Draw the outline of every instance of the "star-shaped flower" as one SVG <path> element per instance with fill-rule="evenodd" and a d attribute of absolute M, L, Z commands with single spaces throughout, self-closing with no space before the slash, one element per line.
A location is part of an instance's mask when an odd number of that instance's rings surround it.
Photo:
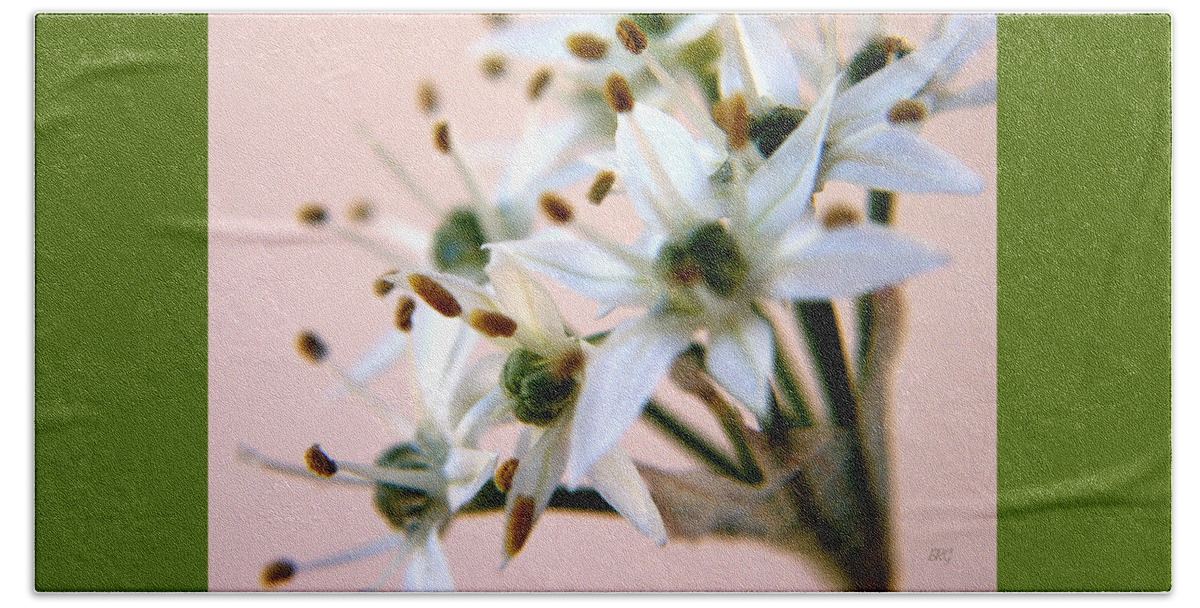
<path fill-rule="evenodd" d="M 922 245 L 883 228 L 846 226 L 827 231 L 815 218 L 811 203 L 837 91 L 832 87 L 776 152 L 748 180 L 738 173 L 711 175 L 704 160 L 708 144 L 694 140 L 683 125 L 658 109 L 634 103 L 616 76 L 609 95 L 620 112 L 617 143 L 622 178 L 646 230 L 632 247 L 594 238 L 582 241 L 554 231 L 529 239 L 492 245 L 493 251 L 509 251 L 523 262 L 596 301 L 604 311 L 620 305 L 645 308 L 647 313 L 618 325 L 587 365 L 572 434 L 568 477 L 573 480 L 584 476 L 632 423 L 671 364 L 701 330 L 708 332 L 707 364 L 710 373 L 726 389 L 761 418 L 769 415 L 769 385 L 773 363 L 773 331 L 758 307 L 773 300 L 823 300 L 865 293 L 943 264 L 946 258 Z"/>
<path fill-rule="evenodd" d="M 436 310 L 448 316 L 462 319 L 508 354 L 500 374 L 491 376 L 495 387 L 463 421 L 484 420 L 487 425 L 514 418 L 525 426 L 507 475 L 496 475 L 507 492 L 506 509 L 508 520 L 504 553 L 511 558 L 520 552 L 563 477 L 569 458 L 576 450 L 593 448 L 580 446 L 570 434 L 574 419 L 593 417 L 577 399 L 581 387 L 593 381 L 586 362 L 596 353 L 591 344 L 569 334 L 550 295 L 505 249 L 492 248 L 492 256 L 487 268 L 490 290 L 455 277 L 418 275 L 408 277 L 414 290 Z M 662 521 L 645 485 L 628 455 L 613 441 L 599 450 L 584 482 L 644 534 L 661 545 L 666 539 Z"/>

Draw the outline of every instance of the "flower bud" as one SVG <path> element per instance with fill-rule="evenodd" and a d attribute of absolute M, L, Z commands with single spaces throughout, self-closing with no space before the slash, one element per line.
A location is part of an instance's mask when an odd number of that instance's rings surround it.
<path fill-rule="evenodd" d="M 519 421 L 539 427 L 549 426 L 569 404 L 575 393 L 577 383 L 573 376 L 559 377 L 546 359 L 526 349 L 518 349 L 511 353 L 504 364 L 501 375 L 502 386 L 513 403 L 515 416 Z"/>
<path fill-rule="evenodd" d="M 389 484 L 376 483 L 373 500 L 376 511 L 394 530 L 404 530 L 417 521 L 433 505 L 433 499 L 426 493 L 416 489 L 397 486 Z M 400 470 L 427 470 L 432 467 L 427 459 L 414 444 L 400 444 L 390 448 L 376 459 L 375 466 Z"/>

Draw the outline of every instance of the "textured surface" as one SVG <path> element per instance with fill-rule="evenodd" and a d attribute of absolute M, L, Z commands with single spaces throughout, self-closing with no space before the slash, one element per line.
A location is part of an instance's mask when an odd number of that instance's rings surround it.
<path fill-rule="evenodd" d="M 1002 16 L 999 21 L 998 386 L 998 585 L 1001 590 L 1164 590 L 1170 587 L 1170 23 L 1168 15 L 1107 15 L 1039 16 Z"/>
<path fill-rule="evenodd" d="M 39 15 L 36 20 L 35 345 L 35 585 L 38 590 L 202 590 L 206 588 L 206 381 L 206 173 L 207 169 L 206 16 L 83 16 Z"/>

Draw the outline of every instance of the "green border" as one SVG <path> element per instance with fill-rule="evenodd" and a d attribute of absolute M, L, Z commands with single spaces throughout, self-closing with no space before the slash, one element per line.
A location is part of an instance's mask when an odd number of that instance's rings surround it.
<path fill-rule="evenodd" d="M 1002 590 L 1168 590 L 1171 584 L 1170 501 L 1170 180 L 1171 126 L 1170 17 L 1166 15 L 1007 15 L 999 17 L 998 120 L 998 587 Z"/>
<path fill-rule="evenodd" d="M 41 591 L 102 590 L 205 590 L 207 581 L 207 17 L 201 15 L 42 15 L 35 19 L 35 588 Z"/>

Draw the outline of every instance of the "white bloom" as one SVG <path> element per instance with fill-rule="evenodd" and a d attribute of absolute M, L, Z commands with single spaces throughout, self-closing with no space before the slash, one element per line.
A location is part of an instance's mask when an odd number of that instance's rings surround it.
<path fill-rule="evenodd" d="M 657 109 L 638 104 L 620 114 L 617 141 L 622 179 L 647 230 L 633 247 L 622 246 L 595 237 L 585 242 L 551 231 L 531 239 L 491 245 L 494 250 L 509 250 L 525 263 L 598 302 L 604 310 L 617 306 L 647 307 L 646 314 L 617 326 L 588 364 L 572 432 L 569 478 L 583 477 L 628 428 L 674 360 L 702 328 L 708 331 L 707 366 L 719 383 L 760 417 L 767 416 L 774 351 L 771 326 L 756 309 L 759 302 L 784 299 L 829 299 L 863 293 L 941 265 L 945 258 L 920 244 L 883 229 L 854 227 L 826 230 L 815 220 L 811 203 L 836 90 L 831 88 L 778 150 L 743 184 L 738 162 L 716 192 L 704 159 L 708 145 L 693 139 L 681 124 Z"/>
<path fill-rule="evenodd" d="M 570 454 L 578 449 L 570 432 L 574 419 L 593 417 L 576 398 L 579 388 L 592 380 L 584 364 L 596 351 L 584 340 L 569 335 L 554 303 L 539 283 L 504 249 L 494 248 L 487 268 L 490 290 L 450 276 L 411 278 L 415 290 L 439 310 L 466 318 L 469 324 L 508 353 L 502 372 L 488 376 L 494 387 L 464 419 L 463 424 L 490 424 L 515 419 L 526 425 L 515 453 L 516 467 L 507 496 L 506 508 L 508 520 L 505 548 L 508 557 L 518 554 L 562 479 Z M 661 545 L 666 539 L 663 522 L 633 462 L 613 441 L 601 449 L 585 483 L 594 489 L 616 510 L 644 534 Z"/>
<path fill-rule="evenodd" d="M 263 569 L 263 583 L 274 587 L 305 571 L 340 565 L 382 553 L 389 553 L 394 557 L 374 588 L 383 586 L 398 567 L 408 561 L 403 588 L 412 591 L 453 591 L 452 577 L 438 538 L 455 512 L 473 498 L 494 473 L 497 454 L 475 448 L 475 440 L 481 430 L 475 423 L 462 424 L 466 413 L 484 398 L 491 385 L 481 386 L 477 379 L 497 374 L 502 361 L 495 357 L 467 362 L 477 338 L 460 323 L 449 321 L 421 305 L 413 313 L 413 355 L 415 370 L 417 427 L 409 440 L 386 449 L 374 463 L 367 464 L 329 458 L 316 444 L 305 455 L 307 469 L 268 458 L 244 447 L 239 455 L 242 460 L 269 470 L 294 475 L 319 482 L 365 486 L 373 489 L 375 508 L 393 532 L 365 546 L 307 562 L 280 560 Z M 401 435 L 407 430 L 396 428 Z"/>

